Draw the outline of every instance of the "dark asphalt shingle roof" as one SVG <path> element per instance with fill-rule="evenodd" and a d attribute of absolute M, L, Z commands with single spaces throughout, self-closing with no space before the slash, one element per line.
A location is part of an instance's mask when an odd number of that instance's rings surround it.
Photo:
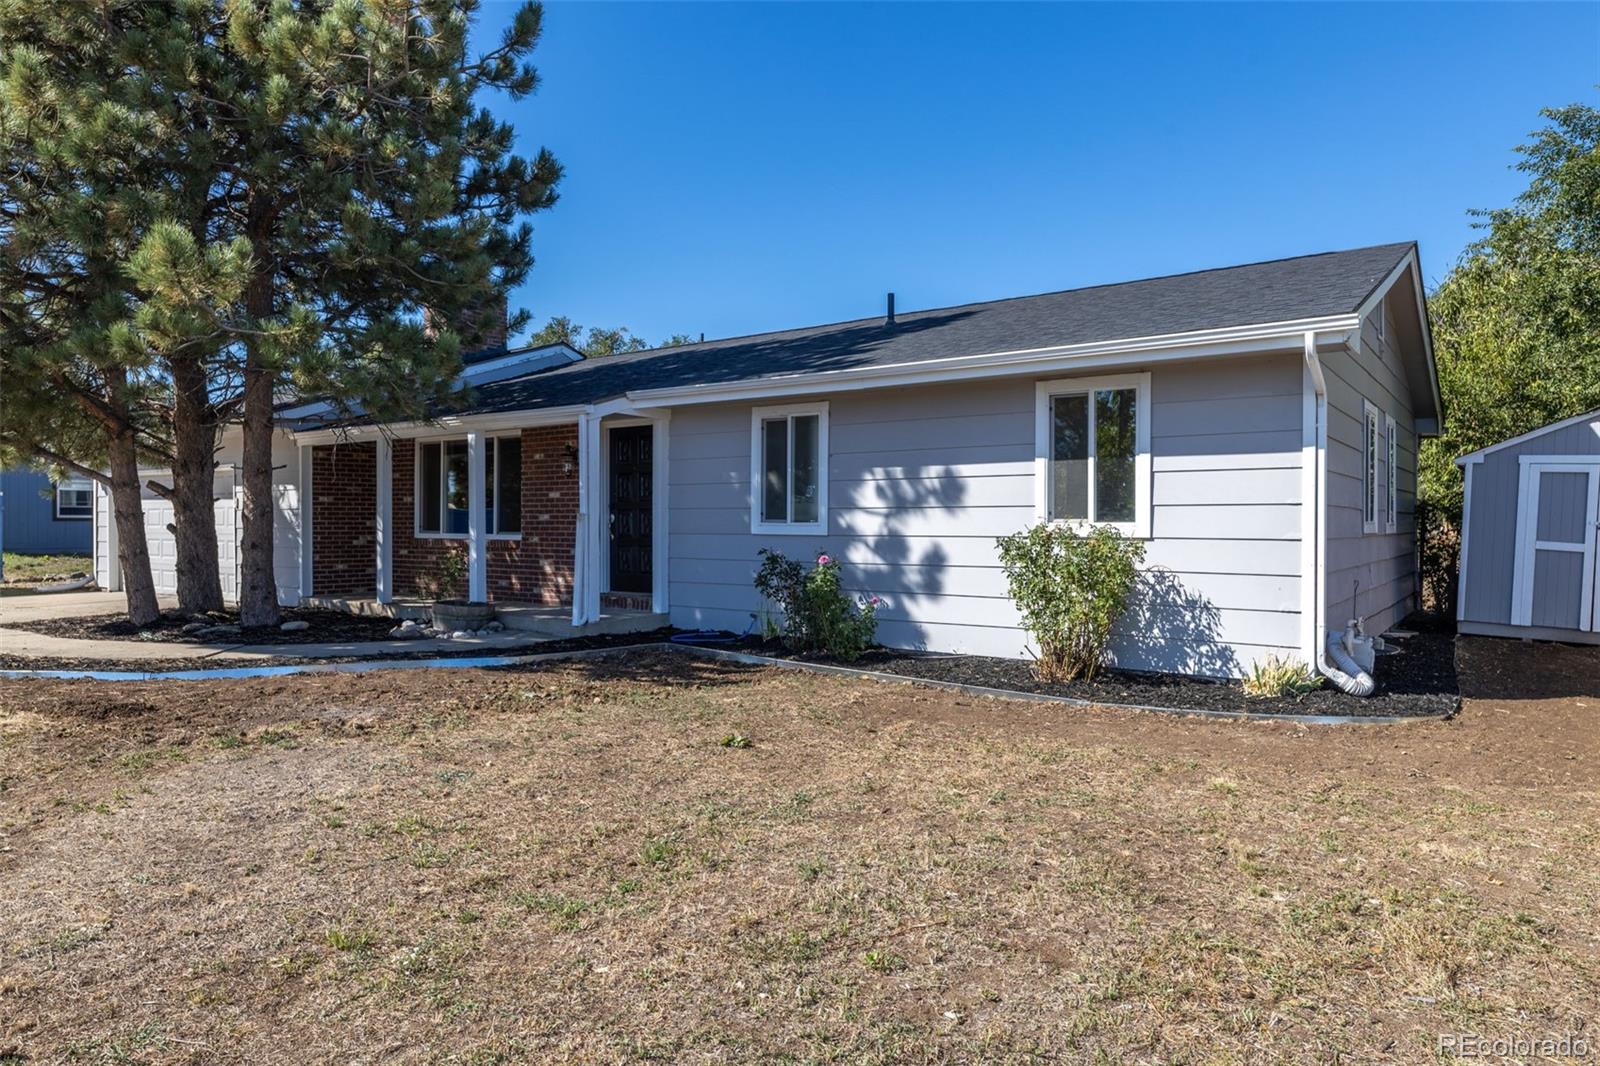
<path fill-rule="evenodd" d="M 931 310 L 900 312 L 892 329 L 878 317 L 587 360 L 476 388 L 465 406 L 452 408 L 450 413 L 492 413 L 602 402 L 632 391 L 703 384 L 723 384 L 754 379 L 1187 332 L 1353 313 L 1415 245 L 1407 242 Z"/>

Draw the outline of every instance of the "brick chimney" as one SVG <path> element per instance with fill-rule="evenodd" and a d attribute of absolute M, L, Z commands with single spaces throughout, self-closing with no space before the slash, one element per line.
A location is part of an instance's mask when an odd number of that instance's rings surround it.
<path fill-rule="evenodd" d="M 453 326 L 460 336 L 463 355 L 485 350 L 505 348 L 507 343 L 508 309 L 505 294 L 499 294 L 478 307 L 464 312 Z M 425 334 L 430 337 L 437 336 L 438 328 L 432 309 L 423 308 L 423 326 Z"/>

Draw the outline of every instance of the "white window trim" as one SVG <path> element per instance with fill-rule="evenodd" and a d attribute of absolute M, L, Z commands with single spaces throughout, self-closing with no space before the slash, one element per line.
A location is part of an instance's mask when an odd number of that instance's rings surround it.
<path fill-rule="evenodd" d="M 470 532 L 454 533 L 442 531 L 424 531 L 421 527 L 421 448 L 425 445 L 437 444 L 442 448 L 449 443 L 460 442 L 465 443 L 467 438 L 463 436 L 433 436 L 414 439 L 413 468 L 413 521 L 412 534 L 415 539 L 466 541 L 470 539 Z M 522 532 L 486 533 L 484 539 L 488 541 L 516 542 L 522 540 Z M 499 440 L 520 439 L 520 432 L 485 436 L 485 449 L 497 449 Z M 498 471 L 499 457 L 496 453 L 495 462 Z M 443 474 L 442 452 L 441 454 L 441 478 Z M 443 487 L 441 483 L 441 506 L 443 498 Z M 497 490 L 491 485 L 491 492 Z"/>
<path fill-rule="evenodd" d="M 1398 532 L 1398 481 L 1396 474 L 1398 453 L 1397 424 L 1393 416 L 1385 413 L 1385 424 L 1386 458 L 1385 465 L 1385 497 L 1386 501 L 1385 522 L 1387 531 L 1392 534 Z"/>
<path fill-rule="evenodd" d="M 92 521 L 94 506 L 94 482 L 87 478 L 65 478 L 54 484 L 53 501 L 53 516 L 56 521 Z M 88 514 L 61 514 L 61 493 L 64 488 L 74 491 L 85 491 L 89 493 Z"/>
<path fill-rule="evenodd" d="M 808 403 L 751 408 L 751 475 L 750 484 L 751 530 L 755 534 L 776 535 L 827 535 L 829 519 L 828 491 L 829 483 L 829 402 L 823 401 Z M 818 519 L 813 522 L 773 522 L 762 517 L 762 489 L 764 476 L 762 426 L 763 421 L 779 418 L 790 418 L 789 437 L 789 484 L 792 488 L 794 455 L 792 417 L 806 415 L 818 415 Z"/>
<path fill-rule="evenodd" d="M 1150 372 L 1130 374 L 1059 379 L 1037 382 L 1035 413 L 1035 499 L 1036 521 L 1082 529 L 1104 524 L 1134 539 L 1148 539 L 1151 535 L 1152 497 Z M 1050 520 L 1051 399 L 1057 396 L 1092 393 L 1102 389 L 1135 389 L 1136 452 L 1135 457 L 1135 516 L 1132 522 L 1096 523 L 1090 520 Z M 1094 468 L 1092 404 L 1091 400 L 1091 440 L 1088 461 L 1089 514 L 1094 514 L 1095 472 Z"/>
<path fill-rule="evenodd" d="M 1363 436 L 1360 452 L 1362 467 L 1361 477 L 1363 486 L 1362 515 L 1363 534 L 1376 534 L 1382 532 L 1382 510 L 1378 482 L 1381 458 L 1379 434 L 1382 414 L 1370 401 L 1363 399 Z"/>

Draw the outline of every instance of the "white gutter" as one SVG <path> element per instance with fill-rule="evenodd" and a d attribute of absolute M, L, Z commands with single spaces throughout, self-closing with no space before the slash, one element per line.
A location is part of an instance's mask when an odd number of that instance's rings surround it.
<path fill-rule="evenodd" d="M 458 436 L 469 430 L 491 433 L 500 430 L 516 429 L 576 422 L 579 417 L 594 410 L 596 405 L 584 404 L 541 409 L 444 416 L 432 421 L 413 421 L 301 430 L 287 430 L 297 444 L 306 445 L 329 444 L 373 439 L 381 433 L 397 436 L 421 438 Z"/>
<path fill-rule="evenodd" d="M 768 376 L 735 382 L 628 391 L 625 395 L 586 404 L 440 417 L 435 420 L 385 424 L 392 435 L 421 437 L 458 435 L 470 429 L 485 431 L 574 422 L 584 415 L 640 414 L 639 408 L 677 406 L 801 394 L 839 392 L 1063 370 L 1083 370 L 1132 362 L 1151 363 L 1221 356 L 1293 350 L 1304 332 L 1344 333 L 1360 329 L 1359 316 L 1341 315 L 1277 323 L 953 357 L 894 364 Z M 355 426 L 287 430 L 297 443 L 313 445 L 370 439 L 380 431 L 374 423 Z"/>
<path fill-rule="evenodd" d="M 1149 363 L 1227 355 L 1294 350 L 1306 331 L 1325 333 L 1359 330 L 1360 317 L 1348 314 L 1280 323 L 961 356 L 886 365 L 775 375 L 735 382 L 628 391 L 626 398 L 636 404 L 663 407 L 813 393 L 823 393 L 1076 369 L 1083 369 L 1134 362 Z"/>
<path fill-rule="evenodd" d="M 1327 632 L 1324 599 L 1326 584 L 1327 524 L 1324 494 L 1327 477 L 1327 385 L 1316 347 L 1317 332 L 1308 329 L 1302 337 L 1307 384 L 1311 387 L 1302 410 L 1312 420 L 1302 428 L 1303 498 L 1310 507 L 1302 516 L 1302 608 L 1310 612 L 1310 622 L 1302 621 L 1309 638 L 1308 660 L 1318 673 L 1329 678 L 1339 689 L 1355 696 L 1370 696 L 1376 687 L 1372 677 L 1358 667 L 1339 644 L 1337 636 Z"/>

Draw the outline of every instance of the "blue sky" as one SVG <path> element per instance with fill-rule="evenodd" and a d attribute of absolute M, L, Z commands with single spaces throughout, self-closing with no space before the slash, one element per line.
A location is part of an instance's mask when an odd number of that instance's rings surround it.
<path fill-rule="evenodd" d="M 537 266 L 512 301 L 542 320 L 563 313 L 586 325 L 625 326 L 654 342 L 673 332 L 723 336 L 875 315 L 891 289 L 902 309 L 933 307 L 1389 241 L 1419 239 L 1429 282 L 1440 279 L 1472 235 L 1467 209 L 1506 204 L 1526 183 L 1508 167 L 1543 106 L 1600 101 L 1600 4 L 1392 5 L 629 4 L 549 2 L 536 62 L 544 84 L 532 98 L 492 103 L 517 128 L 522 151 L 548 146 L 568 170 L 557 206 L 534 219 Z M 486 2 L 476 33 L 485 44 L 497 38 L 514 5 Z"/>

